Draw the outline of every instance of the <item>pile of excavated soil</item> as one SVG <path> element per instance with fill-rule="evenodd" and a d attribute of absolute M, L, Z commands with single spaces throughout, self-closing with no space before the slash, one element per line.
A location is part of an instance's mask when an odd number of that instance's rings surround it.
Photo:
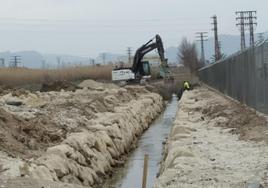
<path fill-rule="evenodd" d="M 23 178 L 11 179 L 7 180 L 3 179 L 1 182 L 1 178 L 0 176 L 1 188 L 39 188 L 74 188 L 74 185 L 72 184 L 58 182 L 46 180 L 41 179 Z M 75 185 L 75 188 L 90 188 L 83 186 Z"/>
<path fill-rule="evenodd" d="M 192 91 L 186 91 L 179 103 L 179 108 L 174 125 L 167 141 L 165 148 L 165 153 L 161 168 L 160 176 L 155 183 L 155 188 L 164 188 L 187 187 L 191 188 L 204 187 L 235 187 L 239 188 L 250 187 L 268 187 L 268 170 L 267 166 L 268 160 L 268 147 L 267 143 L 268 125 L 265 115 L 259 116 L 252 110 L 210 90 L 202 88 L 199 88 Z"/>
<path fill-rule="evenodd" d="M 162 111 L 163 105 L 163 101 L 161 96 L 155 93 L 150 92 L 143 87 L 139 86 L 128 86 L 124 88 L 120 88 L 114 85 L 108 85 L 92 81 L 85 81 L 83 89 L 78 89 L 74 91 L 43 92 L 27 93 L 16 96 L 9 93 L 0 97 L 0 137 L 1 141 L 0 146 L 0 177 L 5 177 L 6 187 L 11 182 L 18 184 L 21 180 L 16 178 L 22 176 L 31 179 L 38 179 L 44 182 L 61 182 L 75 185 L 99 187 L 105 179 L 111 174 L 113 168 L 122 162 L 127 154 L 135 145 L 137 139 L 142 133 L 158 115 Z"/>
<path fill-rule="evenodd" d="M 226 128 L 230 128 L 230 133 L 239 135 L 239 139 L 254 141 L 264 141 L 268 144 L 268 136 L 267 138 L 268 130 L 268 126 L 267 117 L 263 115 L 263 116 L 259 114 L 255 111 L 246 106 L 228 99 L 221 96 L 217 94 L 216 97 L 215 102 L 211 101 L 210 105 L 204 106 L 202 109 L 202 113 L 204 116 L 208 116 L 212 119 L 219 117 L 223 117 L 227 121 L 218 122 L 217 126 L 225 127 Z M 213 93 L 211 91 L 210 96 L 213 96 Z"/>
<path fill-rule="evenodd" d="M 7 95 L 5 94 L 11 93 L 13 97 L 14 96 L 19 96 L 25 94 L 29 93 L 28 92 L 28 91 L 22 88 L 13 88 L 9 86 L 1 85 L 0 86 L 0 96 Z"/>
<path fill-rule="evenodd" d="M 23 118 L 9 113 L 2 109 L 0 109 L 0 151 L 3 151 L 14 157 L 19 156 L 22 158 L 28 158 L 36 156 L 41 151 L 45 149 L 49 146 L 56 144 L 63 140 L 65 136 L 64 132 L 59 132 L 49 119 L 44 119 L 34 118 L 30 120 L 26 120 Z"/>
<path fill-rule="evenodd" d="M 76 85 L 68 81 L 55 81 L 53 82 L 47 83 L 43 83 L 40 90 L 41 92 L 58 91 L 64 90 L 67 91 L 76 91 L 74 90 L 81 88 Z"/>
<path fill-rule="evenodd" d="M 103 90 L 104 89 L 119 89 L 119 86 L 115 85 L 116 84 L 106 83 L 100 83 L 93 80 L 86 80 L 82 81 L 79 85 L 79 87 L 86 88 L 84 87 L 91 89 Z"/>

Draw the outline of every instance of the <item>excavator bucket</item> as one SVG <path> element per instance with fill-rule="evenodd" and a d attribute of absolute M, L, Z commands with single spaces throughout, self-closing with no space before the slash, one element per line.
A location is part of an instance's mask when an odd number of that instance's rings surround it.
<path fill-rule="evenodd" d="M 170 68 L 168 64 L 168 59 L 164 58 L 166 59 L 162 60 L 160 67 L 160 75 L 164 80 L 164 82 L 169 83 L 173 83 L 174 81 L 174 77 L 171 71 L 170 72 Z"/>

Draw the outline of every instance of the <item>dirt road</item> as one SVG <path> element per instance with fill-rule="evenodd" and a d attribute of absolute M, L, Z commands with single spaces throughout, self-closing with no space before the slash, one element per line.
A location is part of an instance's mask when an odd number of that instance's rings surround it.
<path fill-rule="evenodd" d="M 260 117 L 253 111 L 207 89 L 201 88 L 185 93 L 180 101 L 179 108 L 176 119 L 165 149 L 166 154 L 162 164 L 161 174 L 155 184 L 154 188 L 175 188 L 179 187 L 188 188 L 213 187 L 226 188 L 230 187 L 234 188 L 255 187 L 268 187 L 268 147 L 267 143 L 268 125 L 265 116 Z"/>

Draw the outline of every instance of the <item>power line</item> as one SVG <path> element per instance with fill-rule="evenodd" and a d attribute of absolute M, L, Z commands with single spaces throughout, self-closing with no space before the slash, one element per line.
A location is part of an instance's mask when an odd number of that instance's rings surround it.
<path fill-rule="evenodd" d="M 57 63 L 57 68 L 60 69 L 61 67 L 61 57 L 56 57 Z"/>
<path fill-rule="evenodd" d="M 159 22 L 139 23 L 113 23 L 51 23 L 47 24 L 39 23 L 15 23 L 17 22 L 11 23 L 6 23 L 0 22 L 1 24 L 2 25 L 18 27 L 27 27 L 25 26 L 37 27 L 37 29 L 43 27 L 50 27 L 54 28 L 54 27 L 66 29 L 64 28 L 68 27 L 75 27 L 73 26 L 84 28 L 82 29 L 89 28 L 115 28 L 132 27 L 130 28 L 137 27 L 146 27 L 144 26 L 157 27 L 161 26 L 164 27 L 175 27 L 173 26 L 180 27 L 191 27 L 189 28 L 196 27 L 204 27 L 208 24 L 204 23 L 176 23 L 175 21 L 173 22 L 165 22 L 161 23 Z"/>
<path fill-rule="evenodd" d="M 248 25 L 250 30 L 250 46 L 254 46 L 255 43 L 254 38 L 254 26 L 258 25 L 257 24 L 256 19 L 257 21 L 257 17 L 252 14 L 255 14 L 256 16 L 257 12 L 258 11 L 245 11 L 245 12 L 248 16 L 246 18 L 248 21 L 249 22 L 245 24 Z"/>
<path fill-rule="evenodd" d="M 258 25 L 257 24 L 256 19 L 257 21 L 257 17 L 255 16 L 257 12 L 258 11 L 239 11 L 235 12 L 237 13 L 235 14 L 239 16 L 235 19 L 239 21 L 240 22 L 235 25 L 240 26 L 241 38 L 241 50 L 244 50 L 246 48 L 245 39 L 245 26 L 249 26 L 250 36 L 250 46 L 254 46 L 255 43 L 254 38 L 254 26 Z"/>
<path fill-rule="evenodd" d="M 19 67 L 18 66 L 18 64 L 21 63 L 21 56 L 15 55 L 16 56 L 11 56 L 10 61 L 10 62 L 9 66 L 13 68 Z"/>
<path fill-rule="evenodd" d="M 94 67 L 95 63 L 95 59 L 90 59 L 90 65 L 93 65 Z"/>
<path fill-rule="evenodd" d="M 1 68 L 5 67 L 5 59 L 4 58 L 0 58 L 0 66 Z"/>
<path fill-rule="evenodd" d="M 241 46 L 241 50 L 244 50 L 246 48 L 245 37 L 245 21 L 244 12 L 242 11 L 237 11 L 236 14 L 237 15 L 236 20 L 240 22 L 236 24 L 236 26 L 240 26 L 241 40 L 240 44 Z"/>
<path fill-rule="evenodd" d="M 169 21 L 173 21 L 178 22 L 178 20 L 184 21 L 195 20 L 193 21 L 200 20 L 204 21 L 208 18 L 204 17 L 175 17 L 177 18 L 171 17 L 173 18 L 163 18 L 145 19 L 42 19 L 34 18 L 36 19 L 26 18 L 0 18 L 0 21 L 13 21 L 34 22 L 38 22 L 49 23 L 47 22 L 53 23 L 51 22 L 57 23 L 61 22 L 64 23 L 68 23 L 72 22 L 77 23 L 86 22 L 84 23 L 94 22 L 98 23 L 103 22 L 111 23 L 112 22 L 116 22 L 120 23 L 125 22 L 129 23 L 130 22 L 157 22 L 162 21 L 164 22 Z"/>
<path fill-rule="evenodd" d="M 217 16 L 215 15 L 211 18 L 213 19 L 213 23 L 211 24 L 213 24 L 214 36 L 214 41 L 215 45 L 214 43 L 215 53 L 215 62 L 221 59 L 221 55 L 220 46 L 218 38 L 218 31 L 217 20 Z"/>
<path fill-rule="evenodd" d="M 196 38 L 200 39 L 196 41 L 200 41 L 201 45 L 201 62 L 203 66 L 205 63 L 205 54 L 204 45 L 204 41 L 207 41 L 207 37 L 209 36 L 205 35 L 209 32 L 199 32 L 195 33 L 197 34 Z"/>

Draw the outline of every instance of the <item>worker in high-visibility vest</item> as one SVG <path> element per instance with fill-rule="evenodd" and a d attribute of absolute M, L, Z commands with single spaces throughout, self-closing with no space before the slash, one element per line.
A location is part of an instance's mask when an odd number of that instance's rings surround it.
<path fill-rule="evenodd" d="M 183 85 L 183 89 L 186 90 L 190 90 L 190 83 L 188 81 L 184 81 Z"/>
<path fill-rule="evenodd" d="M 178 92 L 177 94 L 178 100 L 180 100 L 182 96 L 184 91 L 186 90 L 190 90 L 191 88 L 191 86 L 189 82 L 188 81 L 184 81 L 182 87 Z"/>

